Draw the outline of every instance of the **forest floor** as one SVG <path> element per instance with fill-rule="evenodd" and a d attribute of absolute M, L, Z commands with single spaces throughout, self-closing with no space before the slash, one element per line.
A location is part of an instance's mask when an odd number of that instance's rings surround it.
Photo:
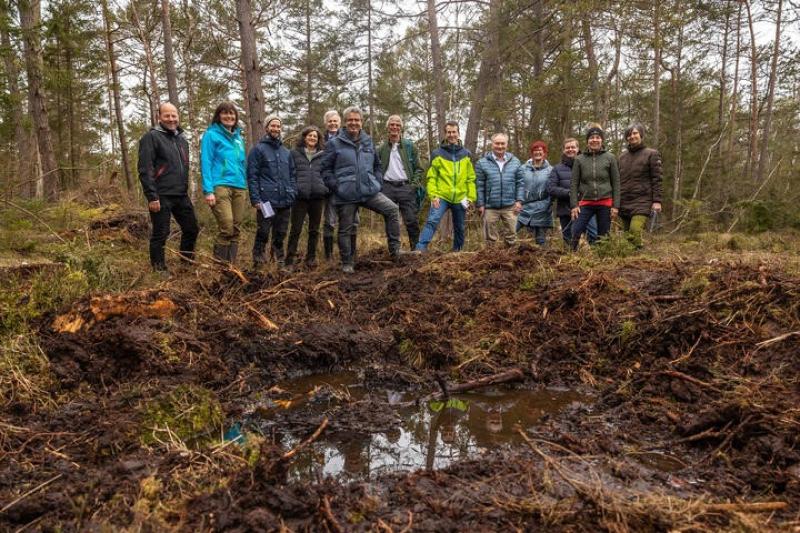
<path fill-rule="evenodd" d="M 175 266 L 171 280 L 159 279 L 146 270 L 147 214 L 76 205 L 0 210 L 1 332 L 0 386 L 0 530 L 259 531 L 505 531 L 538 529 L 578 531 L 800 531 L 800 239 L 795 235 L 703 235 L 656 238 L 642 254 L 614 253 L 614 247 L 569 254 L 555 246 L 543 251 L 525 240 L 513 249 L 405 256 L 395 265 L 378 245 L 361 252 L 354 275 L 342 275 L 333 262 L 312 270 L 255 272 L 225 268 L 201 253 L 196 264 Z M 377 439 L 401 454 L 407 434 L 428 445 L 421 463 L 376 468 Z M 497 399 L 544 391 L 566 391 L 575 396 L 558 408 L 530 418 L 531 402 L 513 406 Z M 473 418 L 485 433 L 444 419 Z M 429 425 L 413 425 L 409 412 L 426 414 Z"/>

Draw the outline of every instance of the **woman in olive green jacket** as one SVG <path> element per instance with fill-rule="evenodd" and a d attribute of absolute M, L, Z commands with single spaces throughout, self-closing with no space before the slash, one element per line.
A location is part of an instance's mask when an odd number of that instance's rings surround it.
<path fill-rule="evenodd" d="M 604 133 L 600 125 L 592 124 L 588 129 L 586 135 L 588 147 L 585 152 L 577 156 L 573 165 L 570 195 L 571 216 L 574 221 L 572 237 L 572 249 L 577 250 L 580 238 L 592 217 L 596 216 L 599 238 L 609 233 L 612 217 L 616 217 L 620 203 L 620 177 L 616 158 L 603 147 Z"/>

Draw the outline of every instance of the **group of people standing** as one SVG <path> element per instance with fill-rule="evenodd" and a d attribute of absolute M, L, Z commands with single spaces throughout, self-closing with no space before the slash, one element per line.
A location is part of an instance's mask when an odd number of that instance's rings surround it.
<path fill-rule="evenodd" d="M 446 122 L 444 141 L 431 155 L 426 184 L 422 187 L 423 170 L 415 144 L 404 136 L 401 116 L 389 116 L 386 141 L 376 148 L 372 138 L 363 129 L 363 112 L 352 106 L 343 111 L 344 127 L 336 110 L 324 114 L 325 133 L 313 125 L 303 128 L 293 150 L 283 144 L 281 119 L 274 115 L 267 118 L 264 137 L 246 154 L 237 108 L 230 101 L 219 104 L 201 142 L 202 191 L 219 227 L 212 250 L 216 259 L 233 263 L 237 257 L 248 202 L 256 211 L 257 227 L 252 254 L 255 268 L 268 261 L 267 244 L 279 266 L 291 268 L 296 262 L 299 240 L 307 218 L 308 236 L 305 260 L 308 267 L 316 266 L 321 224 L 325 259 L 333 257 L 334 229 L 338 226 L 337 238 L 342 271 L 353 272 L 361 206 L 383 216 L 389 254 L 394 261 L 400 257 L 400 221 L 402 217 L 412 250 L 425 253 L 446 211 L 452 211 L 454 252 L 464 248 L 466 214 L 473 203 L 482 217 L 485 242 L 513 244 L 522 227 L 531 233 L 537 243 L 544 246 L 548 230 L 553 226 L 552 205 L 555 201 L 564 241 L 576 250 L 582 234 L 586 233 L 590 244 L 609 232 L 612 218 L 619 215 L 631 241 L 638 247 L 648 215 L 661 209 L 661 158 L 656 150 L 643 146 L 644 128 L 636 123 L 626 130 L 627 149 L 618 159 L 605 149 L 603 128 L 593 124 L 586 131 L 587 149 L 580 154 L 577 139 L 565 139 L 560 163 L 552 167 L 547 159 L 548 145 L 539 139 L 531 143 L 525 164 L 508 151 L 508 135 L 496 132 L 491 139 L 491 151 L 475 161 L 461 143 L 458 122 Z M 188 144 L 179 125 L 177 108 L 168 102 L 158 106 L 158 124 L 140 139 L 138 171 L 151 216 L 150 261 L 156 271 L 167 272 L 164 247 L 169 234 L 170 217 L 174 217 L 181 228 L 180 256 L 192 260 L 199 228 L 188 192 L 189 169 Z M 430 211 L 420 232 L 418 213 L 425 191 L 430 199 Z"/>

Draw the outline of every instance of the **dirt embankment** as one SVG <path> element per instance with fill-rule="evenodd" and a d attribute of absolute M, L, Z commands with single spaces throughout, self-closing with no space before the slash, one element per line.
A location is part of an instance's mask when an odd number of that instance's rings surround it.
<path fill-rule="evenodd" d="M 797 527 L 800 501 L 800 280 L 771 265 L 638 260 L 587 269 L 571 257 L 524 246 L 508 251 L 406 258 L 404 265 L 385 264 L 377 254 L 364 256 L 355 275 L 344 277 L 334 269 L 298 274 L 237 275 L 203 269 L 159 290 L 89 297 L 42 324 L 39 341 L 49 360 L 54 386 L 49 404 L 34 406 L 19 402 L 9 405 L 0 428 L 4 458 L 0 464 L 0 525 L 11 530 L 29 524 L 42 528 L 82 529 L 100 525 L 183 530 L 353 530 L 440 531 L 525 529 L 584 530 L 760 529 Z M 426 392 L 438 389 L 434 376 L 456 383 L 520 367 L 527 386 L 582 384 L 597 391 L 596 405 L 568 410 L 525 433 L 526 446 L 431 472 L 397 473 L 366 483 L 290 482 L 285 474 L 292 457 L 265 438 L 246 448 L 219 441 L 225 420 L 236 419 L 247 403 L 286 376 L 341 368 L 360 369 L 369 388 L 388 383 Z M 637 457 L 657 457 L 667 451 L 684 466 L 670 472 L 646 467 Z M 322 423 L 321 416 L 304 421 L 310 432 Z"/>

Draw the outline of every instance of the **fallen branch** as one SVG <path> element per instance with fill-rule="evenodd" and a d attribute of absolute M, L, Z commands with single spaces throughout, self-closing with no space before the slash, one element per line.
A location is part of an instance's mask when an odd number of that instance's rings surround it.
<path fill-rule="evenodd" d="M 704 507 L 705 511 L 713 512 L 717 511 L 740 512 L 748 512 L 752 513 L 757 512 L 768 512 L 780 510 L 786 508 L 788 504 L 786 502 L 774 501 L 775 502 L 729 503 L 706 504 Z"/>
<path fill-rule="evenodd" d="M 245 303 L 246 308 L 257 317 L 260 322 L 266 329 L 273 330 L 278 330 L 279 326 L 269 319 L 255 308 L 255 307 L 248 303 Z"/>
<path fill-rule="evenodd" d="M 50 479 L 42 483 L 26 492 L 17 498 L 0 509 L 0 513 L 4 513 L 9 509 L 29 496 L 42 489 L 63 476 L 63 474 L 58 474 Z"/>
<path fill-rule="evenodd" d="M 788 338 L 796 335 L 800 335 L 800 331 L 794 331 L 785 333 L 776 337 L 763 341 L 756 344 L 757 349 L 763 348 L 782 341 Z"/>
<path fill-rule="evenodd" d="M 708 461 L 725 448 L 739 431 L 754 418 L 754 415 L 749 415 L 734 429 L 729 433 L 720 445 L 707 455 L 703 458 L 703 462 Z"/>
<path fill-rule="evenodd" d="M 284 461 L 288 461 L 318 438 L 327 426 L 328 424 L 328 419 L 326 416 L 322 421 L 320 425 L 313 434 L 303 441 L 301 443 L 291 450 L 282 455 L 281 460 Z"/>
<path fill-rule="evenodd" d="M 57 238 L 62 242 L 66 244 L 66 240 L 62 237 L 49 225 L 40 217 L 34 213 L 15 203 L 7 199 L 4 199 L 4 202 L 13 207 L 32 217 L 46 228 Z"/>
<path fill-rule="evenodd" d="M 324 517 L 333 530 L 337 533 L 344 533 L 344 530 L 333 515 L 330 504 L 330 501 L 327 496 L 322 496 L 322 505 L 321 510 Z M 327 422 L 327 419 L 324 420 Z"/>
<path fill-rule="evenodd" d="M 670 370 L 659 371 L 659 374 L 681 379 L 688 382 L 702 387 L 707 388 L 716 392 L 721 393 L 722 391 L 715 386 L 711 384 L 698 379 L 678 371 Z"/>
<path fill-rule="evenodd" d="M 451 394 L 469 391 L 497 384 L 510 382 L 523 379 L 525 373 L 519 368 L 515 368 L 507 371 L 492 375 L 483 377 L 473 381 L 457 384 L 447 387 L 447 393 Z M 443 392 L 436 392 L 428 395 L 418 401 L 425 402 L 432 400 L 444 398 Z"/>

